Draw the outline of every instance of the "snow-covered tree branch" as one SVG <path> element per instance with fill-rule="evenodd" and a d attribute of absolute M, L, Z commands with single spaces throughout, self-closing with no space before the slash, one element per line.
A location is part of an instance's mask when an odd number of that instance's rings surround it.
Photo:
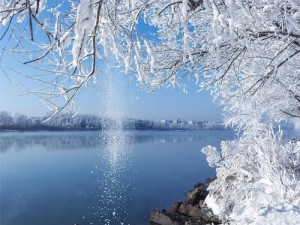
<path fill-rule="evenodd" d="M 24 75 L 41 83 L 41 88 L 29 92 L 38 96 L 57 113 L 73 100 L 74 96 L 85 86 L 94 81 L 103 74 L 101 70 L 107 60 L 113 60 L 124 67 L 124 73 L 135 74 L 138 81 L 146 91 L 151 91 L 163 86 L 178 86 L 184 89 L 187 80 L 192 80 L 201 89 L 208 89 L 219 103 L 224 106 L 227 124 L 236 126 L 242 131 L 239 140 L 222 144 L 222 157 L 217 160 L 217 153 L 213 147 L 205 149 L 212 164 L 218 166 L 217 177 L 212 186 L 210 196 L 219 207 L 223 219 L 243 220 L 234 216 L 241 213 L 242 207 L 248 207 L 254 212 L 283 204 L 295 205 L 299 198 L 299 171 L 296 166 L 300 158 L 292 158 L 300 149 L 289 145 L 273 134 L 270 125 L 289 119 L 299 124 L 300 110 L 300 0 L 184 0 L 180 1 L 130 0 L 95 0 L 63 1 L 59 4 L 52 5 L 48 2 L 40 0 L 2 0 L 0 6 L 2 62 L 8 54 L 18 54 L 27 59 L 22 63 L 49 73 L 47 77 Z M 54 99 L 63 95 L 67 101 L 62 105 L 55 104 Z M 271 202 L 275 191 L 283 189 L 278 201 Z M 258 197 L 263 201 L 255 206 L 252 202 Z M 241 193 L 237 198 L 227 199 L 234 193 Z M 2 70 L 7 73 L 8 67 L 1 62 Z M 269 193 L 268 185 L 276 188 Z M 44 35 L 35 36 L 38 31 Z M 242 204 L 245 199 L 250 200 Z"/>
<path fill-rule="evenodd" d="M 104 60 L 114 58 L 124 65 L 125 72 L 135 72 L 138 80 L 149 92 L 161 86 L 180 85 L 184 88 L 183 78 L 193 79 L 202 88 L 208 88 L 214 92 L 216 97 L 232 111 L 241 109 L 241 104 L 236 107 L 236 102 L 244 102 L 245 107 L 250 107 L 255 101 L 255 112 L 261 114 L 268 113 L 275 118 L 299 117 L 299 70 L 298 66 L 300 49 L 299 5 L 297 1 L 219 1 L 215 0 L 201 1 L 192 0 L 178 1 L 102 1 L 84 0 L 76 2 L 66 1 L 48 8 L 49 3 L 42 1 L 12 1 L 4 1 L 1 6 L 0 20 L 3 26 L 2 39 L 9 35 L 17 44 L 13 48 L 5 46 L 5 53 L 26 52 L 28 59 L 22 63 L 32 66 L 35 64 L 46 63 L 53 76 L 60 76 L 54 86 L 57 87 L 57 95 L 65 96 L 69 100 L 85 85 L 96 78 L 96 74 L 101 74 L 100 70 Z M 143 22 L 155 30 L 153 35 L 141 31 L 137 24 Z M 33 29 L 44 33 L 42 40 L 35 40 Z M 27 47 L 24 42 L 33 41 L 35 42 Z M 16 30 L 17 26 L 21 26 L 24 30 Z"/>

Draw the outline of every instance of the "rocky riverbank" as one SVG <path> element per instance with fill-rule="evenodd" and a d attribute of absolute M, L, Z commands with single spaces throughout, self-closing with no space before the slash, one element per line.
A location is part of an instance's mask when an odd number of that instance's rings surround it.
<path fill-rule="evenodd" d="M 180 201 L 173 204 L 169 209 L 155 210 L 150 213 L 149 220 L 151 225 L 193 225 L 220 224 L 220 221 L 205 204 L 204 201 L 208 194 L 207 188 L 212 179 L 207 179 L 204 183 L 200 183 L 196 184 L 192 190 L 187 193 L 187 197 L 184 201 Z"/>

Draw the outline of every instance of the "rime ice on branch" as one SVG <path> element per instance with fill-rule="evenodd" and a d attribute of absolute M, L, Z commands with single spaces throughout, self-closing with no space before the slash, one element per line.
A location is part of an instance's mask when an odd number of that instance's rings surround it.
<path fill-rule="evenodd" d="M 283 162 L 278 158 L 274 157 L 282 151 L 287 151 L 286 155 L 294 154 L 291 146 L 281 143 L 268 125 L 292 118 L 295 123 L 299 123 L 300 107 L 300 0 L 259 0 L 255 1 L 241 0 L 185 0 L 181 1 L 131 0 L 118 1 L 114 0 L 100 0 L 63 1 L 62 4 L 53 6 L 48 2 L 36 0 L 3 0 L 0 5 L 1 39 L 16 43 L 12 49 L 12 44 L 5 44 L 2 57 L 8 53 L 25 55 L 28 59 L 24 64 L 45 69 L 44 64 L 50 75 L 45 78 L 27 76 L 41 83 L 41 88 L 30 92 L 38 96 L 57 113 L 70 103 L 78 91 L 92 81 L 96 81 L 96 75 L 101 75 L 101 66 L 108 60 L 114 59 L 121 64 L 125 64 L 124 69 L 126 73 L 135 74 L 142 87 L 149 92 L 163 86 L 177 86 L 184 89 L 186 80 L 192 80 L 202 89 L 209 89 L 217 101 L 224 106 L 226 114 L 226 122 L 239 128 L 243 135 L 235 142 L 230 142 L 222 145 L 223 152 L 217 178 L 210 190 L 213 194 L 220 190 L 222 198 L 227 200 L 223 189 L 218 189 L 224 180 L 228 187 L 228 193 L 238 188 L 248 194 L 248 188 L 267 191 L 261 188 L 266 181 L 263 174 L 252 177 L 254 171 L 264 171 L 260 168 L 248 166 L 255 160 L 263 167 L 269 165 L 269 170 L 283 175 L 279 178 L 271 172 L 267 176 L 272 185 L 282 191 L 279 205 L 283 207 L 286 203 L 292 207 L 294 203 L 288 200 L 299 195 L 299 175 L 294 168 L 291 173 L 294 177 L 287 176 L 294 162 Z M 239 195 L 250 200 L 239 206 L 241 199 L 231 199 L 232 203 L 216 202 L 222 210 L 222 218 L 240 220 L 235 215 L 247 216 L 241 212 L 243 207 L 251 209 L 257 217 L 263 211 L 276 206 L 268 200 L 270 195 L 259 195 L 255 195 L 266 199 L 258 209 L 249 196 Z M 245 156 L 237 166 L 228 162 L 241 157 L 237 150 L 241 150 Z M 63 95 L 66 99 L 65 105 L 58 105 L 54 99 Z M 144 27 L 153 29 L 153 34 L 144 31 L 138 23 L 145 23 Z M 250 179 L 253 183 L 251 187 L 242 185 Z M 33 37 L 38 32 L 44 34 L 43 38 Z M 9 70 L 5 65 L 1 64 L 3 71 Z M 33 45 L 22 44 L 33 41 Z M 29 35 L 27 40 L 23 33 Z M 292 158 L 298 162 L 300 158 Z"/>

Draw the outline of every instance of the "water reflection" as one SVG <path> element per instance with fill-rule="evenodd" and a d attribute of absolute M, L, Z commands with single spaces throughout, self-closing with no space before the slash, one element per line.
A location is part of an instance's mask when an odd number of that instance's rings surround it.
<path fill-rule="evenodd" d="M 154 208 L 165 208 L 175 201 L 183 198 L 185 192 L 197 182 L 214 175 L 214 170 L 209 168 L 203 154 L 198 150 L 209 144 L 218 145 L 221 140 L 232 138 L 232 132 L 224 131 L 195 131 L 191 132 L 183 131 L 158 132 L 154 131 L 132 132 L 119 132 L 111 131 L 110 136 L 103 133 L 87 131 L 73 132 L 0 132 L 1 194 L 0 225 L 15 225 L 28 224 L 32 225 L 75 224 L 86 225 L 91 224 L 119 224 L 144 225 L 148 224 L 148 213 Z"/>
<path fill-rule="evenodd" d="M 80 149 L 83 147 L 88 148 L 96 146 L 98 144 L 99 140 L 96 133 L 92 136 L 90 132 L 77 133 L 67 132 L 61 132 L 53 133 L 47 132 L 43 134 L 32 133 L 12 132 L 6 133 L 0 133 L 0 152 L 3 153 L 13 150 L 17 151 L 24 150 L 28 149 L 33 146 L 40 146 L 44 147 L 48 150 L 73 150 Z"/>
<path fill-rule="evenodd" d="M 79 132 L 44 132 L 43 134 L 33 133 L 35 132 L 30 133 L 14 132 L 0 133 L 0 153 L 3 153 L 14 150 L 16 151 L 25 150 L 33 146 L 41 146 L 48 150 L 54 151 L 82 149 L 83 147 L 87 149 L 95 147 L 98 145 L 103 145 L 108 140 L 104 138 L 105 132 L 101 132 L 99 137 L 99 132 L 90 132 L 83 131 Z M 126 136 L 125 138 L 130 138 L 130 142 L 135 144 L 144 143 L 171 143 L 192 142 L 213 139 L 218 131 L 211 131 L 177 132 L 162 132 L 149 131 L 145 132 L 138 132 L 133 134 L 133 132 L 125 132 Z"/>
<path fill-rule="evenodd" d="M 132 185 L 130 160 L 132 147 L 132 134 L 128 132 L 124 132 L 121 128 L 116 130 L 108 130 L 102 134 L 103 138 L 104 150 L 102 155 L 100 151 L 99 158 L 100 162 L 99 163 L 98 172 L 100 176 L 97 177 L 98 187 L 98 191 L 95 197 L 98 201 L 95 214 L 98 218 L 98 221 L 102 224 L 108 225 L 113 224 L 125 224 L 128 216 L 127 210 L 130 200 L 127 195 L 128 190 L 130 190 Z"/>

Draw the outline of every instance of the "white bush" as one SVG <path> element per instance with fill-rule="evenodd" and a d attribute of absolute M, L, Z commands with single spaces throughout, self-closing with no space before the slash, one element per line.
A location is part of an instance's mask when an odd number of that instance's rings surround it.
<path fill-rule="evenodd" d="M 257 132 L 251 131 L 245 131 L 238 140 L 222 142 L 221 146 L 222 152 L 222 161 L 218 164 L 212 163 L 211 159 L 215 159 L 216 155 L 215 148 L 210 146 L 203 149 L 203 151 L 207 156 L 210 165 L 217 165 L 217 178 L 209 186 L 210 193 L 206 201 L 207 205 L 213 209 L 214 213 L 218 214 L 223 221 L 231 221 L 230 224 L 258 224 L 257 221 L 262 221 L 262 218 L 274 218 L 269 215 L 281 213 L 289 212 L 286 216 L 285 221 L 289 221 L 293 224 L 297 224 L 300 220 L 300 210 L 299 206 L 300 200 L 300 143 L 283 142 L 281 130 L 274 135 L 273 129 L 261 124 L 257 124 Z M 296 218 L 290 218 L 290 214 Z M 275 224 L 274 220 L 271 224 Z"/>

